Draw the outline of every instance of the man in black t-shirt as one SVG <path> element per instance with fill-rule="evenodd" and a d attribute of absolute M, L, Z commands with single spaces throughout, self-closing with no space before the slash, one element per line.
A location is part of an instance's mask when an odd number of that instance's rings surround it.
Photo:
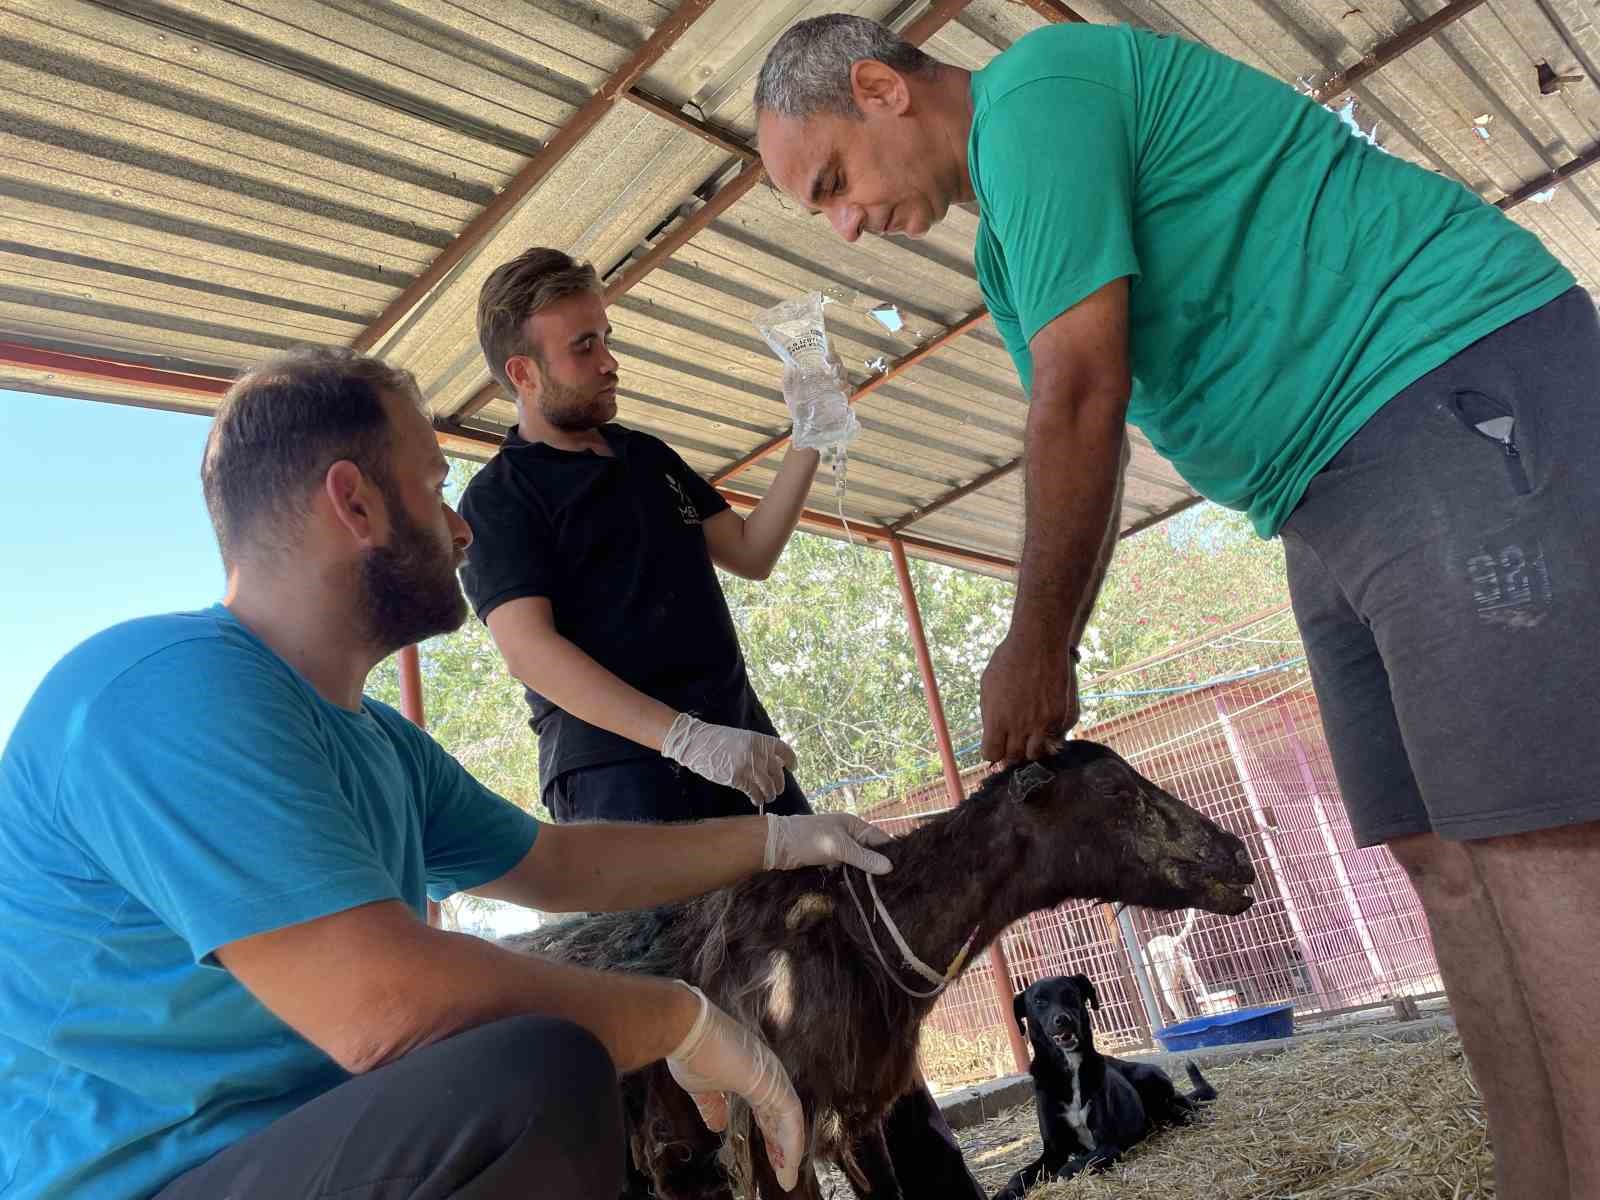
<path fill-rule="evenodd" d="M 714 565 L 747 578 L 766 579 L 794 530 L 819 461 L 817 451 L 792 448 L 756 510 L 742 519 L 662 441 L 614 423 L 618 377 L 602 289 L 594 270 L 557 250 L 534 248 L 494 270 L 480 290 L 479 339 L 492 373 L 516 400 L 519 422 L 498 453 L 467 487 L 459 510 L 474 532 L 462 575 L 468 596 L 527 695 L 539 741 L 544 802 L 556 820 L 691 820 L 748 813 L 754 803 L 782 815 L 811 811 L 790 771 L 795 756 L 779 737 L 751 687 Z M 885 1122 L 885 1138 L 905 1194 L 984 1199 L 938 1106 L 920 1083 L 897 1101 Z"/>
<path fill-rule="evenodd" d="M 519 422 L 500 451 L 468 486 L 460 507 L 475 536 L 463 574 L 467 593 L 527 696 L 540 745 L 541 782 L 546 805 L 557 820 L 689 820 L 744 814 L 761 805 L 784 815 L 810 811 L 791 773 L 794 754 L 780 739 L 752 689 L 714 564 L 747 578 L 766 578 L 796 525 L 819 460 L 815 450 L 791 450 L 762 503 L 744 519 L 658 438 L 615 424 L 617 377 L 603 295 L 594 270 L 559 251 L 535 248 L 493 272 L 480 294 L 478 333 L 492 372 L 517 399 Z"/>

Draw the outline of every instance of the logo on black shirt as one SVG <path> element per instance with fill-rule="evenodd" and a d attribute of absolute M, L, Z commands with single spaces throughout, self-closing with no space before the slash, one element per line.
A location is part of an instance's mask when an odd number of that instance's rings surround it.
<path fill-rule="evenodd" d="M 701 524 L 701 518 L 696 507 L 690 499 L 681 484 L 669 471 L 665 476 L 677 499 L 677 505 L 679 514 L 685 524 L 692 525 Z"/>

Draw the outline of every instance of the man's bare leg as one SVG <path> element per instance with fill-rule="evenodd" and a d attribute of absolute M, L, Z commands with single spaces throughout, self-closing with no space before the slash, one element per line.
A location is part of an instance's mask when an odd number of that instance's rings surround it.
<path fill-rule="evenodd" d="M 1592 823 L 1465 844 L 1492 898 L 1515 965 L 1509 976 L 1520 983 L 1539 1043 L 1563 1137 L 1572 1199 L 1600 1197 L 1600 1050 L 1592 1027 L 1600 1008 L 1600 960 L 1596 953 L 1596 923 L 1600 916 L 1600 825 Z"/>
<path fill-rule="evenodd" d="M 1519 982 L 1519 971 L 1493 899 L 1464 843 L 1447 842 L 1431 833 L 1395 839 L 1388 846 L 1406 870 L 1428 916 L 1433 943 L 1463 1046 L 1485 1106 L 1494 1150 L 1497 1200 L 1564 1200 L 1569 1194 L 1563 1133 L 1542 1048 Z M 1591 1069 L 1591 1086 L 1600 1085 L 1600 1075 Z M 1600 1195 L 1580 1190 L 1571 1191 L 1571 1197 Z"/>

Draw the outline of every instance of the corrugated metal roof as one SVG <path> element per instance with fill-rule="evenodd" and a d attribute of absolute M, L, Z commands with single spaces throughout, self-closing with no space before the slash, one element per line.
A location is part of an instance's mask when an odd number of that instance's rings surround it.
<path fill-rule="evenodd" d="M 204 410 L 216 389 L 142 377 L 128 363 L 221 378 L 289 344 L 350 342 L 369 325 L 675 11 L 668 3 L 467 0 L 0 0 L 0 342 L 106 360 L 108 370 L 64 368 L 46 354 L 10 353 L 0 386 Z M 959 209 L 924 242 L 869 237 L 854 246 L 758 184 L 613 304 L 623 421 L 666 437 L 696 469 L 715 476 L 788 428 L 775 361 L 750 324 L 757 310 L 812 287 L 830 296 L 828 327 L 856 384 L 982 308 L 970 261 L 974 215 Z M 1600 138 L 1600 34 L 1593 5 L 1570 0 L 1500 0 L 1482 5 L 1357 84 L 1355 117 L 1388 148 L 1498 200 L 1589 150 Z M 376 344 L 383 356 L 414 371 L 440 417 L 455 415 L 488 381 L 472 327 L 477 288 L 489 269 L 532 243 L 555 244 L 590 259 L 612 279 L 739 171 L 739 158 L 642 107 L 620 102 Z M 1020 455 L 1026 401 L 986 319 L 864 397 L 842 505 L 824 472 L 809 503 L 860 528 L 896 526 L 917 537 L 913 553 L 970 552 L 1012 561 L 1020 536 Z M 1414 0 L 1088 0 L 1073 7 L 1091 21 L 1127 21 L 1200 39 L 1292 83 L 1316 84 L 1441 8 Z M 752 81 L 770 43 L 795 19 L 841 8 L 902 25 L 927 9 L 926 3 L 718 0 L 638 80 L 644 90 L 746 141 L 753 137 Z M 1600 285 L 1600 173 L 1564 181 L 1547 200 L 1514 209 L 1594 292 Z M 1043 21 L 1031 1 L 975 0 L 926 44 L 935 56 L 974 69 Z M 1122 516 L 1125 529 L 1159 517 L 1193 497 L 1169 466 L 1138 440 Z M 494 399 L 464 420 L 468 438 L 513 422 L 511 405 Z M 743 469 L 729 486 L 761 494 L 782 452 Z M 1538 62 L 1583 79 L 1543 95 L 1534 72 Z M 907 326 L 892 334 L 866 314 L 884 301 L 900 306 Z M 940 499 L 993 471 L 995 481 L 941 507 Z"/>

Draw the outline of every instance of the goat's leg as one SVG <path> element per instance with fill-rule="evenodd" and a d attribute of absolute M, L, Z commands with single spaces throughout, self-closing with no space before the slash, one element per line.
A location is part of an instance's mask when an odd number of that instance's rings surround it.
<path fill-rule="evenodd" d="M 882 1121 L 882 1129 L 889 1156 L 902 1193 L 911 1198 L 936 1197 L 940 1200 L 986 1200 L 985 1193 L 968 1168 L 959 1143 L 925 1084 L 920 1079 L 893 1103 Z"/>
<path fill-rule="evenodd" d="M 706 1128 L 690 1097 L 670 1076 L 663 1064 L 649 1068 L 647 1091 L 638 1123 L 632 1137 L 635 1161 L 652 1182 L 658 1200 L 734 1200 L 731 1185 L 718 1158 L 722 1138 Z"/>
<path fill-rule="evenodd" d="M 785 1192 L 778 1181 L 767 1154 L 766 1146 L 758 1128 L 751 1122 L 751 1168 L 756 1194 L 749 1200 L 794 1200 L 823 1200 L 821 1187 L 812 1157 L 809 1153 L 804 1155 L 800 1164 L 796 1186 L 792 1192 Z"/>
<path fill-rule="evenodd" d="M 875 1123 L 870 1131 L 851 1140 L 847 1152 L 841 1157 L 841 1164 L 859 1200 L 904 1200 L 904 1196 L 890 1156 L 881 1123 Z"/>

